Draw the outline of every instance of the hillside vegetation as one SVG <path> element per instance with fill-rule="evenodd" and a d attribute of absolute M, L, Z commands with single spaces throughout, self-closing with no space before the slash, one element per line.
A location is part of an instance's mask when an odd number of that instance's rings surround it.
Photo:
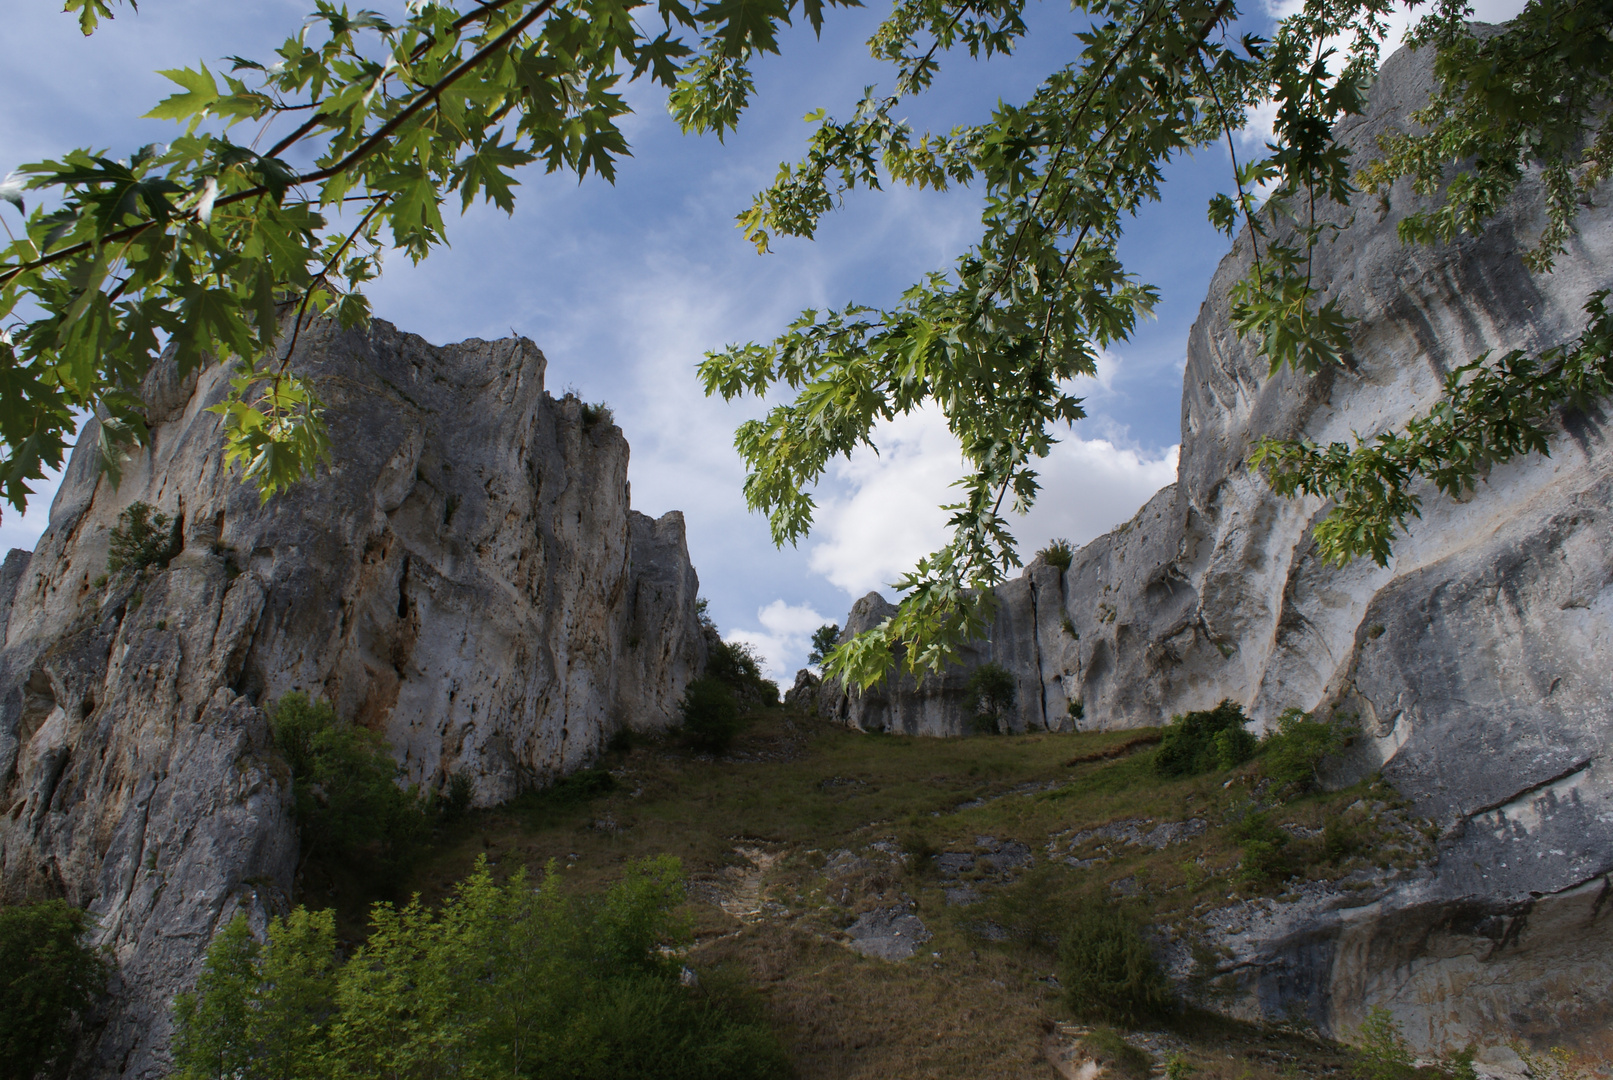
<path fill-rule="evenodd" d="M 1297 882 L 1418 861 L 1429 843 L 1384 789 L 1366 783 L 1331 794 L 1313 790 L 1292 760 L 1336 742 L 1299 716 L 1287 718 L 1291 739 L 1239 747 L 1241 765 L 1180 776 L 1158 764 L 1160 733 L 1039 734 L 940 740 L 858 733 L 779 708 L 750 714 L 727 754 L 715 757 L 678 735 L 624 739 L 594 768 L 496 810 L 478 811 L 443 829 L 406 884 L 429 904 L 446 900 L 482 860 L 497 877 L 556 866 L 561 887 L 579 894 L 601 894 L 645 858 L 676 857 L 687 875 L 686 941 L 677 952 L 692 977 L 747 981 L 800 1077 L 1046 1077 L 1089 1058 L 1120 1074 L 1149 1070 L 1230 1080 L 1352 1072 L 1350 1055 L 1297 1024 L 1280 1032 L 1232 1024 L 1177 1002 L 1215 993 L 1215 956 L 1196 939 L 1196 918 L 1233 898 L 1280 893 Z"/>

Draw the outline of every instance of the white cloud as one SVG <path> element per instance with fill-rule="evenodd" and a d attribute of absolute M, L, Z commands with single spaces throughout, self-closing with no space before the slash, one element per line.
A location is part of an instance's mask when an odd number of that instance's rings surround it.
<path fill-rule="evenodd" d="M 965 473 L 961 453 L 939 410 L 929 407 L 877 426 L 873 437 L 879 453 L 863 448 L 831 469 L 830 496 L 822 498 L 815 533 L 825 538 L 811 549 L 809 566 L 854 597 L 887 586 L 945 540 L 948 513 L 938 507 L 957 498 L 950 486 Z M 833 495 L 836 488 L 848 491 L 844 496 Z"/>
<path fill-rule="evenodd" d="M 764 675 L 779 682 L 782 688 L 787 688 L 793 680 L 795 672 L 805 665 L 810 649 L 812 633 L 820 627 L 837 620 L 822 615 L 807 604 L 791 605 L 782 599 L 776 599 L 756 612 L 762 629 L 739 629 L 728 634 L 726 640 L 751 644 L 763 660 Z"/>
<path fill-rule="evenodd" d="M 962 456 L 938 409 L 926 409 L 880 427 L 875 439 L 881 454 L 860 451 L 835 471 L 834 479 L 847 493 L 824 501 L 816 534 L 825 538 L 811 551 L 810 566 L 855 598 L 872 589 L 882 590 L 947 540 L 947 513 L 939 505 L 957 498 L 950 485 L 963 474 Z M 1153 455 L 1110 439 L 1085 439 L 1069 434 L 1037 468 L 1042 491 L 1032 511 L 1013 525 L 1023 558 L 1056 537 L 1083 544 L 1130 518 L 1155 492 L 1176 479 L 1177 447 Z"/>

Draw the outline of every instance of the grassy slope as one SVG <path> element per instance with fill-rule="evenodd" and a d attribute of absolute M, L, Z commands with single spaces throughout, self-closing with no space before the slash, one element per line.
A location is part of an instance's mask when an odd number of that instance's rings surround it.
<path fill-rule="evenodd" d="M 1090 760 L 1137 738 L 1134 732 L 931 740 L 859 734 L 778 710 L 758 716 L 723 761 L 692 755 L 672 740 L 649 741 L 601 762 L 615 780 L 611 790 L 588 792 L 586 780 L 472 816 L 443 836 L 408 888 L 437 899 L 484 854 L 505 870 L 557 861 L 574 887 L 603 885 L 628 860 L 659 853 L 677 854 L 690 874 L 691 965 L 739 970 L 761 990 L 803 1077 L 1050 1077 L 1042 1046 L 1054 1024 L 1071 1020 L 1053 980 L 1057 925 L 1073 904 L 1114 902 L 1124 892 L 1158 924 L 1191 927 L 1193 914 L 1240 891 L 1276 888 L 1236 882 L 1239 851 L 1229 826 L 1249 800 L 1249 774 L 1162 781 L 1151 772 L 1151 747 L 1132 747 L 1108 760 Z M 1205 1078 L 1236 1080 L 1330 1074 L 1341 1065 L 1337 1048 L 1291 1034 L 1260 1031 L 1198 1017 L 1143 1041 L 1158 1051 L 1181 1050 Z M 1320 840 L 1305 839 L 1329 813 L 1359 822 L 1354 835 L 1372 841 L 1371 809 L 1354 790 L 1290 803 L 1278 815 L 1297 836 L 1288 849 L 1296 870 L 1310 876 L 1336 876 L 1361 863 L 1362 853 L 1323 855 Z M 861 911 L 910 901 L 935 937 L 900 964 L 864 957 L 844 948 L 844 929 Z M 1098 840 L 1078 846 L 1073 855 L 1098 860 L 1082 869 L 1065 864 L 1071 832 L 1129 817 L 1168 823 L 1202 817 L 1211 827 L 1187 841 L 1158 850 Z M 945 880 L 933 855 L 973 851 L 982 836 L 1028 844 L 1035 864 L 1004 875 L 974 871 Z M 943 890 L 968 883 L 982 898 L 969 906 L 949 906 Z"/>

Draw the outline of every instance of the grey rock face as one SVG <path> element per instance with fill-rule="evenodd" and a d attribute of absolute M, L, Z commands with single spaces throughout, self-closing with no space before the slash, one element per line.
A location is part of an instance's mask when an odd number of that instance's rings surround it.
<path fill-rule="evenodd" d="M 436 789 L 455 774 L 470 777 L 478 805 L 492 804 L 588 761 L 619 726 L 660 727 L 705 656 L 680 514 L 653 520 L 628 510 L 627 443 L 614 425 L 590 422 L 577 401 L 544 393 L 544 356 L 525 339 L 434 347 L 379 322 L 362 335 L 320 324 L 304 332 L 294 364 L 313 379 L 326 403 L 335 448 L 330 469 L 264 505 L 223 466 L 217 415 L 204 411 L 226 391 L 224 369 L 180 381 L 159 370 L 144 389 L 152 408 L 152 448 L 129 463 L 118 490 L 96 475 L 89 450 L 75 454 L 36 552 L 9 556 L 0 575 L 0 612 L 9 606 L 0 669 L 0 893 L 5 903 L 59 894 L 90 909 L 119 962 L 118 984 L 85 1074 L 148 1077 L 164 1072 L 171 996 L 192 983 L 211 935 L 239 909 L 258 922 L 287 905 L 298 852 L 284 766 L 273 753 L 263 705 L 292 689 L 328 698 L 342 715 L 386 734 L 409 782 Z M 178 519 L 184 547 L 165 569 L 100 586 L 118 513 L 140 499 Z"/>
<path fill-rule="evenodd" d="M 1369 195 L 1332 215 L 1342 231 L 1317 254 L 1316 277 L 1358 323 L 1351 365 L 1313 378 L 1271 374 L 1229 325 L 1227 291 L 1252 265 L 1247 235 L 1222 263 L 1190 338 L 1184 384 L 1180 474 L 1128 523 L 1081 549 L 1056 587 L 1036 568 L 1000 591 L 1003 614 L 988 650 L 1020 677 L 1022 725 L 1051 725 L 1061 700 L 1081 704 L 1081 728 L 1138 728 L 1232 698 L 1262 727 L 1288 707 L 1358 716 L 1365 735 L 1335 778 L 1342 783 L 1378 769 L 1441 831 L 1436 862 L 1422 873 L 1354 888 L 1316 886 L 1291 904 L 1229 907 L 1208 936 L 1232 954 L 1219 971 L 1230 1012 L 1279 1020 L 1298 1008 L 1325 1032 L 1348 1037 L 1374 1004 L 1391 1008 L 1417 1046 L 1430 1051 L 1537 1037 L 1613 1056 L 1605 1038 L 1613 1013 L 1613 774 L 1607 767 L 1613 724 L 1613 460 L 1602 410 L 1566 415 L 1546 457 L 1495 467 L 1472 497 L 1453 501 L 1428 487 L 1422 513 L 1384 568 L 1363 559 L 1341 569 L 1320 562 L 1309 538 L 1325 507 L 1315 499 L 1280 499 L 1244 463 L 1259 435 L 1301 436 L 1326 444 L 1399 426 L 1437 400 L 1446 373 L 1486 351 L 1540 350 L 1578 335 L 1590 293 L 1613 286 L 1613 215 L 1604 189 L 1582 208 L 1577 234 L 1552 274 L 1531 274 L 1519 258 L 1543 225 L 1539 184 L 1532 179 L 1485 234 L 1442 246 L 1402 246 L 1395 227 L 1417 200 L 1403 185 L 1386 214 Z M 1428 96 L 1430 58 L 1402 51 L 1385 63 L 1366 114 L 1340 132 L 1360 162 Z M 920 715 L 956 678 L 952 672 L 933 690 L 897 686 L 880 715 Z M 1039 597 L 1059 594 L 1073 634 L 1052 634 Z M 943 735 L 957 729 L 936 721 L 903 729 Z M 854 706 L 843 707 L 846 722 L 865 723 Z"/>
<path fill-rule="evenodd" d="M 845 691 L 836 683 L 827 684 L 817 695 L 819 713 L 858 729 L 928 736 L 955 736 L 969 733 L 971 718 L 964 707 L 970 676 L 978 666 L 995 662 L 1015 676 L 1015 709 L 1009 719 L 1010 730 L 1068 730 L 1075 724 L 1062 690 L 1062 669 L 1055 663 L 1063 654 L 1070 636 L 1064 625 L 1062 580 L 1058 570 L 1038 559 L 1018 578 L 1001 586 L 990 639 L 963 647 L 958 664 L 921 681 L 902 673 L 867 691 Z M 855 603 L 838 640 L 843 641 L 888 619 L 896 609 L 875 591 Z"/>

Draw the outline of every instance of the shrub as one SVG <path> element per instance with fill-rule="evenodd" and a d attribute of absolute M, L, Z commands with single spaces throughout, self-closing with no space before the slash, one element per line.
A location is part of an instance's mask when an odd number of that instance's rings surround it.
<path fill-rule="evenodd" d="M 1050 565 L 1063 571 L 1068 570 L 1072 562 L 1074 549 L 1068 540 L 1060 538 L 1054 540 L 1037 552 L 1037 556 L 1043 559 Z"/>
<path fill-rule="evenodd" d="M 1143 937 L 1139 923 L 1130 913 L 1116 906 L 1102 903 L 1089 903 L 1079 908 L 1063 932 L 1060 948 L 1060 979 L 1069 1007 L 1080 1016 L 1130 1024 L 1160 1015 L 1170 1006 L 1169 985 Z"/>
<path fill-rule="evenodd" d="M 1154 763 L 1155 772 L 1168 777 L 1186 777 L 1218 769 L 1230 769 L 1248 760 L 1258 748 L 1257 739 L 1243 727 L 1248 721 L 1240 706 L 1227 699 L 1211 710 L 1190 712 L 1176 717 L 1164 729 Z"/>
<path fill-rule="evenodd" d="M 807 661 L 810 666 L 820 666 L 836 646 L 840 630 L 838 624 L 831 623 L 822 625 L 813 633 L 811 641 L 812 648 Z"/>
<path fill-rule="evenodd" d="M 151 567 L 163 569 L 179 551 L 182 545 L 178 522 L 144 502 L 137 501 L 121 512 L 110 534 L 107 569 L 109 574 L 134 576 Z"/>
<path fill-rule="evenodd" d="M 79 1021 L 104 989 L 108 971 L 104 958 L 84 941 L 92 923 L 83 911 L 61 900 L 0 909 L 0 1080 L 32 1080 L 38 1072 L 63 1070 L 72 1055 Z"/>
<path fill-rule="evenodd" d="M 966 684 L 963 705 L 971 726 L 977 732 L 994 733 L 1004 729 L 1016 698 L 1016 681 L 1013 675 L 1000 665 L 988 661 L 974 669 Z"/>
<path fill-rule="evenodd" d="M 727 684 L 711 677 L 705 677 L 691 682 L 687 687 L 679 706 L 686 737 L 696 748 L 721 754 L 729 748 L 741 728 L 739 706 Z"/>
<path fill-rule="evenodd" d="M 582 403 L 580 411 L 583 429 L 586 431 L 600 425 L 609 426 L 614 423 L 613 410 L 604 402 L 597 403 Z"/>
<path fill-rule="evenodd" d="M 1373 1006 L 1358 1032 L 1359 1042 L 1355 1059 L 1355 1071 L 1360 1080 L 1408 1080 L 1415 1073 L 1414 1060 L 1410 1046 L 1390 1011 L 1380 1006 Z"/>
<path fill-rule="evenodd" d="M 441 820 L 446 823 L 452 823 L 461 819 L 468 813 L 474 793 L 474 786 L 470 778 L 462 774 L 456 773 L 450 776 L 441 794 L 438 809 Z"/>
<path fill-rule="evenodd" d="M 1318 722 L 1297 708 L 1289 708 L 1278 718 L 1275 729 L 1261 742 L 1262 771 L 1276 783 L 1299 793 L 1317 786 L 1319 768 L 1322 761 L 1342 745 L 1346 733 L 1342 725 L 1335 722 Z"/>
<path fill-rule="evenodd" d="M 399 769 L 383 737 L 367 729 L 339 720 L 328 702 L 310 700 L 305 694 L 294 692 L 280 698 L 269 713 L 276 745 L 292 769 L 295 804 L 305 856 L 349 860 L 360 864 L 384 886 L 397 881 L 408 868 L 430 832 L 426 809 L 420 800 L 397 785 Z"/>
<path fill-rule="evenodd" d="M 1261 884 L 1283 876 L 1287 869 L 1285 848 L 1289 839 L 1288 834 L 1274 824 L 1270 812 L 1251 809 L 1233 828 L 1232 835 L 1241 845 L 1242 855 L 1239 871 L 1239 880 L 1250 884 Z"/>
<path fill-rule="evenodd" d="M 715 638 L 709 649 L 705 676 L 726 685 L 740 704 L 750 708 L 769 707 L 778 704 L 779 696 L 777 684 L 763 677 L 760 660 L 751 644 L 740 641 L 723 641 Z"/>
<path fill-rule="evenodd" d="M 337 957 L 330 913 L 298 910 L 270 924 L 266 946 L 259 947 L 240 918 L 214 939 L 196 993 L 176 1001 L 175 1065 L 183 1080 L 280 1080 L 284 1077 L 463 1074 L 531 1077 L 535 1080 L 589 1080 L 639 1074 L 672 1080 L 770 1080 L 788 1075 L 787 1058 L 753 1005 L 754 994 L 717 974 L 693 987 L 680 986 L 680 964 L 669 950 L 687 937 L 672 915 L 683 899 L 681 864 L 664 857 L 631 865 L 623 879 L 601 896 L 568 896 L 552 866 L 535 890 L 523 869 L 496 883 L 483 861 L 438 912 L 415 901 L 402 908 L 375 904 L 367 941 L 345 965 Z"/>

